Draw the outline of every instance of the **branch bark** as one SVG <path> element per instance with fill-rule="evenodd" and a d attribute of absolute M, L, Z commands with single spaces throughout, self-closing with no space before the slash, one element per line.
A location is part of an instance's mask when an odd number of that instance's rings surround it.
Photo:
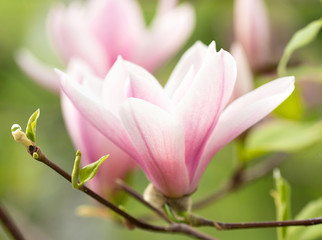
<path fill-rule="evenodd" d="M 15 240 L 25 240 L 25 239 L 20 231 L 12 219 L 1 204 L 0 205 L 0 220 L 5 228 L 6 228 L 11 235 Z"/>
<path fill-rule="evenodd" d="M 84 185 L 78 189 L 83 192 L 110 209 L 124 218 L 131 225 L 145 230 L 157 232 L 170 233 L 177 233 L 182 234 L 202 240 L 219 240 L 197 230 L 192 227 L 185 224 L 181 224 L 173 223 L 167 226 L 153 225 L 138 219 L 129 214 L 118 207 L 111 202 L 102 197 Z M 62 169 L 50 160 L 44 155 L 39 147 L 35 145 L 30 145 L 28 149 L 28 153 L 36 160 L 43 163 L 48 166 L 71 183 L 71 175 Z"/>
<path fill-rule="evenodd" d="M 228 223 L 220 222 L 209 220 L 199 217 L 193 216 L 192 219 L 193 217 L 194 226 L 210 226 L 214 227 L 218 230 L 233 230 L 238 229 L 259 228 L 264 228 L 281 227 L 302 226 L 310 226 L 315 225 L 322 224 L 322 217 L 300 220 L 273 221 L 254 222 L 234 223 Z"/>

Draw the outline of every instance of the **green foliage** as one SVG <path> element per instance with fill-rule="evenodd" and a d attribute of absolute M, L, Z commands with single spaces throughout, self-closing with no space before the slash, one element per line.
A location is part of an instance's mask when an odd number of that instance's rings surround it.
<path fill-rule="evenodd" d="M 298 122 L 287 120 L 275 119 L 261 125 L 251 131 L 248 136 L 246 140 L 245 147 L 245 155 L 248 160 L 266 153 L 277 151 L 284 152 L 296 152 L 305 148 L 322 139 L 322 122 Z"/>
<path fill-rule="evenodd" d="M 291 208 L 290 201 L 291 191 L 290 186 L 286 180 L 281 176 L 280 171 L 276 169 L 273 174 L 275 182 L 275 187 L 276 189 L 271 191 L 271 194 L 274 199 L 276 210 L 276 216 L 278 221 L 280 221 L 289 220 L 291 216 L 290 217 L 290 212 Z M 287 239 L 287 228 L 283 227 L 284 228 L 278 228 L 277 230 L 278 240 L 283 240 Z"/>
<path fill-rule="evenodd" d="M 300 88 L 296 86 L 292 94 L 278 107 L 274 110 L 274 113 L 282 117 L 294 120 L 299 120 L 302 116 L 304 112 L 304 105 L 300 91 Z"/>
<path fill-rule="evenodd" d="M 289 240 L 310 240 L 317 239 L 322 237 L 322 229 L 320 225 L 316 226 L 304 227 L 299 227 L 289 228 L 288 230 Z M 312 218 L 321 217 L 322 215 L 322 198 L 320 198 L 307 204 L 296 217 L 295 219 L 299 220 Z"/>
<path fill-rule="evenodd" d="M 72 172 L 72 185 L 74 189 L 78 189 L 80 187 L 78 183 L 79 174 L 80 170 L 81 153 L 79 150 L 77 150 L 76 155 L 75 161 L 74 162 L 74 166 Z"/>
<path fill-rule="evenodd" d="M 72 185 L 74 189 L 77 189 L 81 187 L 84 183 L 89 181 L 96 175 L 99 168 L 102 163 L 107 159 L 109 155 L 102 156 L 99 160 L 88 165 L 87 165 L 81 169 L 80 168 L 81 154 L 79 150 L 76 152 L 76 156 L 72 173 Z M 78 177 L 79 179 L 79 184 L 78 181 Z"/>
<path fill-rule="evenodd" d="M 37 120 L 39 117 L 40 113 L 40 109 L 37 109 L 30 117 L 27 124 L 26 131 L 26 136 L 33 142 L 35 142 L 36 138 L 36 128 Z"/>
<path fill-rule="evenodd" d="M 109 155 L 104 155 L 106 156 L 103 156 L 98 160 L 97 161 L 90 164 L 86 166 L 80 170 L 80 174 L 79 179 L 80 177 L 80 183 L 81 185 L 84 183 L 89 181 L 96 175 L 99 168 L 102 163 L 107 159 Z"/>
<path fill-rule="evenodd" d="M 286 74 L 286 69 L 287 63 L 293 52 L 298 49 L 305 46 L 311 42 L 315 39 L 319 31 L 322 26 L 322 19 L 320 19 L 312 22 L 305 27 L 297 31 L 293 36 L 287 45 L 285 49 L 282 57 L 279 63 L 278 68 L 278 72 L 279 76 L 285 76 Z"/>

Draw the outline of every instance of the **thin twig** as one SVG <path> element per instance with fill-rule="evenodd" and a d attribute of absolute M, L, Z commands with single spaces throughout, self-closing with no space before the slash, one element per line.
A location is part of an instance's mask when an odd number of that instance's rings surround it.
<path fill-rule="evenodd" d="M 169 223 L 173 223 L 172 222 L 165 213 L 161 210 L 155 207 L 148 202 L 144 200 L 144 198 L 137 192 L 129 186 L 122 180 L 117 178 L 116 183 L 118 186 L 120 188 L 127 193 L 132 196 L 143 204 L 145 205 L 160 216 L 163 219 L 167 222 Z"/>
<path fill-rule="evenodd" d="M 15 223 L 14 223 L 12 219 L 9 215 L 1 205 L 0 203 L 0 220 L 5 228 L 6 228 L 11 235 L 15 240 L 23 240 L 25 239 L 20 231 L 17 227 Z"/>
<path fill-rule="evenodd" d="M 188 221 L 189 225 L 182 223 L 171 223 L 170 225 L 166 226 L 153 225 L 135 218 L 119 208 L 115 205 L 100 196 L 85 186 L 84 185 L 79 189 L 112 210 L 121 216 L 132 226 L 136 226 L 136 227 L 150 231 L 168 233 L 179 233 L 184 234 L 188 236 L 203 240 L 219 240 L 200 232 L 192 227 L 209 226 L 214 227 L 218 230 L 231 230 L 236 229 L 259 228 L 278 227 L 301 226 L 309 226 L 313 225 L 322 224 L 322 218 L 318 218 L 302 220 L 277 221 L 257 222 L 235 223 L 226 223 L 209 220 L 193 215 L 188 216 Z M 69 174 L 53 163 L 45 156 L 37 146 L 29 146 L 28 152 L 37 160 L 45 164 L 50 167 L 62 176 L 67 180 L 71 182 L 71 177 Z M 252 176 L 260 176 L 256 174 Z M 266 171 L 262 171 L 261 175 L 262 174 Z"/>
<path fill-rule="evenodd" d="M 124 218 L 131 225 L 143 229 L 150 231 L 168 233 L 177 233 L 184 234 L 191 237 L 202 240 L 218 240 L 199 231 L 185 224 L 181 224 L 173 223 L 169 226 L 165 226 L 153 225 L 138 219 L 137 219 L 121 209 L 109 201 L 105 199 L 87 187 L 83 185 L 78 189 L 85 193 L 97 201 L 110 209 Z M 64 177 L 67 181 L 71 182 L 71 175 L 52 162 L 44 155 L 39 147 L 35 145 L 31 145 L 28 149 L 29 154 L 33 157 L 35 152 L 37 157 L 33 158 L 43 163 L 48 166 L 60 175 Z"/>
<path fill-rule="evenodd" d="M 210 226 L 214 227 L 218 230 L 233 230 L 237 229 L 258 228 L 265 228 L 280 227 L 301 226 L 310 226 L 315 225 L 322 224 L 322 217 L 302 220 L 297 220 L 275 221 L 254 222 L 234 223 L 230 223 L 218 222 L 209 220 L 199 217 L 194 217 L 194 226 Z"/>
<path fill-rule="evenodd" d="M 263 162 L 253 167 L 246 170 L 242 168 L 236 169 L 229 181 L 227 183 L 214 193 L 199 201 L 194 204 L 193 205 L 192 209 L 195 210 L 205 207 L 218 200 L 222 198 L 229 193 L 235 191 L 248 184 L 263 177 L 269 173 L 282 162 L 286 159 L 286 154 L 278 153 L 271 159 Z"/>

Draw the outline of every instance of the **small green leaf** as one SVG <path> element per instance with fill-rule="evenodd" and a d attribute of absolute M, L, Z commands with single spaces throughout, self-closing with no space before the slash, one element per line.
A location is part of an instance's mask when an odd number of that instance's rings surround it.
<path fill-rule="evenodd" d="M 294 227 L 289 229 L 288 232 L 289 236 L 289 240 L 310 240 L 317 239 L 322 237 L 322 229 L 321 225 L 316 225 L 318 226 L 302 227 Z M 322 198 L 320 198 L 307 204 L 296 217 L 295 219 L 298 220 L 308 219 L 312 218 L 321 217 L 322 215 Z"/>
<path fill-rule="evenodd" d="M 100 165 L 110 156 L 108 155 L 104 155 L 106 156 L 103 156 L 98 160 L 97 161 L 90 164 L 81 169 L 80 172 L 79 176 L 80 180 L 80 186 L 86 182 L 87 182 L 93 178 L 96 174 L 98 170 Z"/>
<path fill-rule="evenodd" d="M 74 189 L 77 189 L 81 186 L 78 183 L 78 181 L 80 169 L 81 154 L 80 150 L 77 150 L 75 159 L 72 173 L 72 179 L 71 177 L 72 183 L 72 185 Z"/>
<path fill-rule="evenodd" d="M 322 139 L 322 122 L 297 122 L 288 120 L 276 119 L 260 125 L 252 130 L 247 137 L 245 145 L 245 155 L 248 160 L 270 152 L 274 152 L 278 151 L 283 152 L 295 152 L 303 149 L 309 146 Z"/>
<path fill-rule="evenodd" d="M 281 76 L 285 76 L 286 74 L 286 69 L 287 63 L 293 52 L 298 49 L 308 44 L 315 39 L 319 31 L 322 26 L 322 19 L 320 19 L 312 22 L 303 28 L 297 31 L 293 36 L 287 45 L 285 49 L 282 57 L 279 63 L 278 68 L 278 75 Z"/>
<path fill-rule="evenodd" d="M 33 142 L 35 142 L 36 138 L 36 128 L 37 120 L 39 116 L 40 112 L 40 109 L 37 109 L 31 116 L 28 121 L 26 129 L 26 136 Z"/>
<path fill-rule="evenodd" d="M 282 177 L 279 170 L 275 169 L 273 174 L 275 182 L 275 187 L 276 189 L 271 191 L 271 194 L 274 199 L 276 210 L 277 220 L 280 221 L 289 220 L 291 216 L 290 215 L 291 208 L 290 203 L 290 199 L 291 191 L 290 186 L 287 181 L 283 178 Z M 279 240 L 283 240 L 287 239 L 287 228 L 283 227 L 284 228 L 278 228 L 277 231 L 278 238 Z"/>

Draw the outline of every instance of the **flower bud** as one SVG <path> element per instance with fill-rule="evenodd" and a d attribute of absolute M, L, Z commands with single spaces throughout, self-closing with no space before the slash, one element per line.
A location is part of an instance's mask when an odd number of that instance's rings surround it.
<path fill-rule="evenodd" d="M 33 145 L 33 142 L 29 139 L 28 139 L 26 135 L 22 130 L 21 132 L 21 128 L 18 124 L 14 124 L 11 128 L 12 134 L 14 138 L 15 141 L 23 145 L 27 148 L 31 145 Z"/>
<path fill-rule="evenodd" d="M 166 204 L 168 204 L 171 208 L 173 210 L 178 213 L 182 212 L 186 212 L 191 210 L 191 206 L 192 204 L 191 200 L 190 195 L 186 195 L 182 197 L 178 198 L 168 198 L 157 189 L 155 188 L 153 184 L 149 184 L 147 188 L 145 190 L 143 195 L 144 199 L 145 200 L 157 208 L 161 208 Z"/>

